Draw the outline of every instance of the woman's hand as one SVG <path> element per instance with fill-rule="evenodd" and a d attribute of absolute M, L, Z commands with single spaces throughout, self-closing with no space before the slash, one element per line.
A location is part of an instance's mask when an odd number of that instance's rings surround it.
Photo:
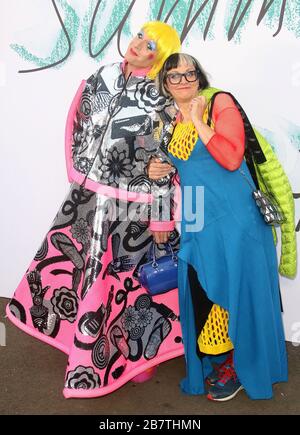
<path fill-rule="evenodd" d="M 169 240 L 170 232 L 171 231 L 156 231 L 148 230 L 153 237 L 156 243 L 165 243 Z"/>
<path fill-rule="evenodd" d="M 205 111 L 207 104 L 206 98 L 203 96 L 199 96 L 197 97 L 192 99 L 191 103 L 190 104 L 190 113 L 191 119 L 194 124 L 194 125 L 202 121 L 203 115 Z"/>
<path fill-rule="evenodd" d="M 163 163 L 157 158 L 151 158 L 148 165 L 148 177 L 151 179 L 155 180 L 160 179 L 166 176 L 172 171 L 173 167 L 173 166 L 167 163 Z"/>

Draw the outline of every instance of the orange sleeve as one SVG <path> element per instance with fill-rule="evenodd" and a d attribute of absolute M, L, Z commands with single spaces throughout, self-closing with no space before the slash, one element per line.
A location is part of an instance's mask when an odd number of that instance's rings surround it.
<path fill-rule="evenodd" d="M 244 157 L 245 143 L 245 137 L 244 124 L 240 113 L 234 102 L 230 96 L 226 94 L 218 94 L 215 99 L 213 108 L 212 119 L 214 123 L 214 127 L 215 133 L 206 145 L 206 147 L 210 153 L 218 163 L 226 169 L 233 171 L 239 168 Z"/>

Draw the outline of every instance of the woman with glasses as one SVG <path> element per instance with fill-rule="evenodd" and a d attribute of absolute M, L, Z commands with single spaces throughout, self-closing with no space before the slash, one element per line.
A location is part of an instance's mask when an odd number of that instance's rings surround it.
<path fill-rule="evenodd" d="M 271 227 L 267 226 L 253 200 L 249 186 L 242 177 L 239 168 L 250 178 L 250 173 L 244 160 L 245 128 L 241 113 L 232 97 L 224 93 L 216 95 L 210 117 L 205 97 L 201 94 L 210 92 L 208 80 L 198 61 L 191 56 L 183 54 L 173 54 L 166 61 L 158 77 L 158 83 L 161 91 L 164 95 L 172 98 L 178 110 L 175 127 L 167 148 L 169 158 L 178 171 L 182 193 L 181 236 L 179 256 L 179 283 L 180 315 L 188 374 L 181 384 L 183 391 L 193 395 L 207 393 L 208 400 L 225 401 L 231 399 L 244 388 L 251 399 L 267 399 L 272 397 L 272 383 L 287 381 L 287 363 L 281 313 L 277 260 Z M 170 173 L 171 166 L 154 161 L 149 164 L 149 178 L 156 179 Z M 197 191 L 202 185 L 203 195 L 198 195 Z"/>

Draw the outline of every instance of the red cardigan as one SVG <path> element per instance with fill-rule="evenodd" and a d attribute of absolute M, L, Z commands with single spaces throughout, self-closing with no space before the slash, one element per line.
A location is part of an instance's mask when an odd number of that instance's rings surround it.
<path fill-rule="evenodd" d="M 213 108 L 212 119 L 214 126 L 215 133 L 206 145 L 207 149 L 217 162 L 226 169 L 232 171 L 236 170 L 241 164 L 244 156 L 245 144 L 245 134 L 243 121 L 240 113 L 238 109 L 230 96 L 225 94 L 218 94 L 215 99 Z"/>

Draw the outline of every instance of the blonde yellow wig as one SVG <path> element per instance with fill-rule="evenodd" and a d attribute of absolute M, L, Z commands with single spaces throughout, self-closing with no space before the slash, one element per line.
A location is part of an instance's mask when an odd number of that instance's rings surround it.
<path fill-rule="evenodd" d="M 151 69 L 147 75 L 150 79 L 154 79 L 162 67 L 165 61 L 171 54 L 179 52 L 181 48 L 181 44 L 179 36 L 177 32 L 174 28 L 167 24 L 159 21 L 151 21 L 143 25 L 142 30 L 144 31 L 148 38 L 156 42 L 157 46 L 157 51 L 156 58 L 154 64 Z"/>

